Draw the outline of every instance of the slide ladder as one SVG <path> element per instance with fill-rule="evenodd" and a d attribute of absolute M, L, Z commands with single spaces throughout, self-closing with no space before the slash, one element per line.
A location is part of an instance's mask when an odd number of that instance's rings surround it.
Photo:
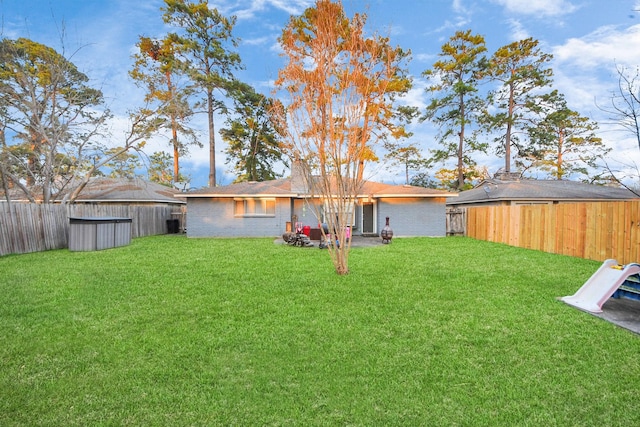
<path fill-rule="evenodd" d="M 633 275 L 628 277 L 624 283 L 618 288 L 612 296 L 612 298 L 624 298 L 636 300 L 640 300 L 640 275 Z"/>
<path fill-rule="evenodd" d="M 594 313 L 601 313 L 603 305 L 629 277 L 640 273 L 640 264 L 635 264 L 619 265 L 616 260 L 608 259 L 603 264 L 579 290 L 574 295 L 562 297 L 562 301 L 577 308 Z"/>

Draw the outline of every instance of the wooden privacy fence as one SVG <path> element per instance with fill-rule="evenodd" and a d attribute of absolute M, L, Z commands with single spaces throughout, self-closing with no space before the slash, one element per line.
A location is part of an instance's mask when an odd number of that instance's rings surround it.
<path fill-rule="evenodd" d="M 107 205 L 82 205 L 25 204 L 17 203 L 9 205 L 0 202 L 0 256 L 13 253 L 25 253 L 64 248 L 68 248 L 69 222 L 69 217 L 123 217 L 132 219 L 131 234 L 132 238 L 158 234 L 163 234 L 167 232 L 167 220 L 172 219 L 172 211 L 180 211 L 180 207 L 162 206 Z"/>
<path fill-rule="evenodd" d="M 525 248 L 601 261 L 611 258 L 623 264 L 640 262 L 640 201 L 625 201 L 623 202 L 596 202 L 532 205 L 473 207 L 467 208 L 467 222 L 466 235 L 473 238 L 512 245 Z"/>

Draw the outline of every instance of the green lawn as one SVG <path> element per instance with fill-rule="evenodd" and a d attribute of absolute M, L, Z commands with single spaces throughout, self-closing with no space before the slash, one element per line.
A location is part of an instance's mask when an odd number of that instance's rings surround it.
<path fill-rule="evenodd" d="M 96 252 L 72 252 L 61 250 L 0 258 L 0 426 L 177 425 L 295 426 L 328 425 L 384 426 L 390 425 L 467 426 L 528 425 L 533 426 L 578 425 L 640 426 L 640 337 L 557 301 L 556 297 L 574 293 L 600 265 L 596 262 L 526 250 L 463 238 L 394 239 L 391 245 L 352 249 L 349 276 L 337 276 L 326 252 L 313 248 L 297 248 L 274 244 L 272 239 L 191 239 L 172 235 L 135 239 L 130 246 Z"/>

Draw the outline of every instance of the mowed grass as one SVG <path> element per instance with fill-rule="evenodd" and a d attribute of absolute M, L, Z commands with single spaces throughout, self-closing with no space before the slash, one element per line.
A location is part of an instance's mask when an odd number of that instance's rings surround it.
<path fill-rule="evenodd" d="M 336 276 L 326 251 L 277 245 L 270 239 L 192 239 L 171 235 L 135 239 L 130 246 L 95 252 L 53 251 L 0 258 L 0 426 L 172 425 L 305 426 L 459 425 L 464 426 L 640 425 L 640 337 L 559 302 L 556 297 L 574 293 L 597 268 L 600 263 L 461 238 L 396 238 L 391 245 L 352 249 L 349 276 Z"/>

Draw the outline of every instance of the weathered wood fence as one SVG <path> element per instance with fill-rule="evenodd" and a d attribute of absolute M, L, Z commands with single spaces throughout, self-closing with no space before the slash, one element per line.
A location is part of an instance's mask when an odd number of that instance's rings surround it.
<path fill-rule="evenodd" d="M 163 234 L 167 232 L 167 220 L 175 218 L 172 213 L 181 209 L 168 206 L 101 205 L 82 205 L 25 204 L 17 203 L 9 205 L 0 202 L 0 256 L 13 253 L 25 253 L 64 248 L 68 247 L 69 223 L 69 217 L 124 217 L 133 219 L 131 228 L 132 238 L 158 234 Z"/>
<path fill-rule="evenodd" d="M 466 229 L 466 208 L 446 208 L 446 232 L 447 236 L 465 235 Z"/>
<path fill-rule="evenodd" d="M 509 245 L 601 261 L 611 258 L 623 264 L 640 262 L 640 201 L 626 201 L 622 202 L 596 202 L 536 205 L 473 207 L 466 208 L 466 236 L 482 240 L 504 243 Z"/>

